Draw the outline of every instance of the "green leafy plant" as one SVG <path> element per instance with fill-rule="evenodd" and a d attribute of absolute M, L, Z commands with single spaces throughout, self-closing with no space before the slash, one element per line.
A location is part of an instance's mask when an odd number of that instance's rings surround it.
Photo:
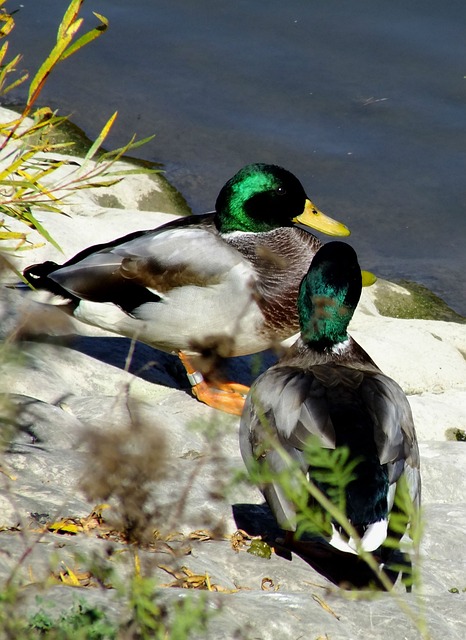
<path fill-rule="evenodd" d="M 155 580 L 135 574 L 131 581 L 129 592 L 129 600 L 130 618 L 125 627 L 131 638 L 138 638 L 144 640 L 188 640 L 192 633 L 205 631 L 209 617 L 205 601 L 202 596 L 196 597 L 190 594 L 177 601 L 171 608 L 160 601 L 160 592 L 157 588 Z"/>
<path fill-rule="evenodd" d="M 31 632 L 29 637 L 37 636 L 47 638 L 51 640 L 99 640 L 111 640 L 117 637 L 117 626 L 108 619 L 108 615 L 100 609 L 89 604 L 83 598 L 79 598 L 73 605 L 70 611 L 55 618 L 42 608 L 30 619 L 23 633 Z"/>

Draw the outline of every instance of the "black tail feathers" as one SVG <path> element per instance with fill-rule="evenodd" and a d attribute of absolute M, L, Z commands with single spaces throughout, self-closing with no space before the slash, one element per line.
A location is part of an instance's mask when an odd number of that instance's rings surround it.
<path fill-rule="evenodd" d="M 48 275 L 57 269 L 59 265 L 52 261 L 47 261 L 42 263 L 32 265 L 26 268 L 23 272 L 23 274 L 27 281 L 36 288 L 46 288 L 49 282 Z"/>
<path fill-rule="evenodd" d="M 75 297 L 48 276 L 59 268 L 61 266 L 52 261 L 45 261 L 45 262 L 28 266 L 23 272 L 24 277 L 32 286 L 35 289 L 45 290 L 53 294 L 73 301 Z"/>

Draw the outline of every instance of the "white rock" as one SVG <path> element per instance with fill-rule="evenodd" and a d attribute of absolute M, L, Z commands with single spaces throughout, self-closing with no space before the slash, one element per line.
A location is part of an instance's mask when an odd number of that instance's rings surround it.
<path fill-rule="evenodd" d="M 425 393 L 415 396 L 408 397 L 411 406 L 419 440 L 443 440 L 454 435 L 452 432 L 459 430 L 466 431 L 466 390 L 462 389 L 448 389 L 440 393 Z"/>

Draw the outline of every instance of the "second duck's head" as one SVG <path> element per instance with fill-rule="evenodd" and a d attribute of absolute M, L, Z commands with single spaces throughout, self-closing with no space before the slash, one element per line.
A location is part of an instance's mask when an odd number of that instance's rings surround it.
<path fill-rule="evenodd" d="M 347 328 L 359 301 L 362 287 L 362 281 L 361 272 L 356 253 L 353 248 L 344 242 L 335 241 L 327 243 L 321 247 L 315 255 L 307 273 L 301 283 L 297 302 L 302 338 L 304 342 L 314 349 L 319 350 L 328 349 L 348 339 Z"/>

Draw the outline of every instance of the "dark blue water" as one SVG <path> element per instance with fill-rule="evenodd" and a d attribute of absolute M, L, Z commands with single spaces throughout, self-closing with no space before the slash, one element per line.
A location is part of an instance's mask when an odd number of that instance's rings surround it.
<path fill-rule="evenodd" d="M 461 313 L 466 314 L 466 108 L 466 0 L 351 0 L 244 0 L 225 2 L 221 0 L 87 0 L 82 14 L 91 26 L 93 9 L 109 18 L 111 27 L 103 37 L 61 65 L 44 90 L 43 101 L 65 113 L 92 138 L 115 109 L 120 113 L 109 143 L 119 147 L 135 132 L 140 138 L 156 133 L 154 140 L 136 152 L 139 157 L 163 163 L 168 178 L 182 192 L 195 212 L 212 208 L 219 188 L 241 166 L 254 160 L 281 164 L 295 173 L 319 207 L 348 224 L 353 232 L 350 241 L 358 251 L 364 267 L 390 279 L 405 278 L 425 284 Z M 16 15 L 17 27 L 10 38 L 12 50 L 24 53 L 23 66 L 33 71 L 49 50 L 67 0 L 23 0 L 22 5 L 9 1 L 7 9 L 21 8 Z"/>

